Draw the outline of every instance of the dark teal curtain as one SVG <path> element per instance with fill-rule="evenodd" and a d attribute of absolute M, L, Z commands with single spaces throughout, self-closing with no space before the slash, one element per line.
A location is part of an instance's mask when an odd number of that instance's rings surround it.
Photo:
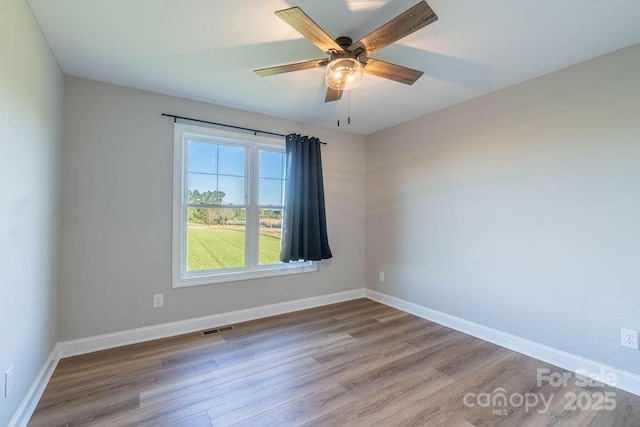
<path fill-rule="evenodd" d="M 280 261 L 285 262 L 303 261 L 327 259 L 332 257 L 328 241 L 325 207 L 321 153 L 321 144 L 318 138 L 291 134 L 286 137 L 286 180 L 285 203 Z"/>

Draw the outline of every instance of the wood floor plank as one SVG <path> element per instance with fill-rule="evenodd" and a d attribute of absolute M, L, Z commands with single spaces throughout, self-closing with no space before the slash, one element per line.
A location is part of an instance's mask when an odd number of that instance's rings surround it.
<path fill-rule="evenodd" d="M 269 330 L 260 330 L 260 340 L 256 340 L 256 334 L 247 334 L 230 338 L 225 338 L 226 344 L 214 350 L 212 354 L 218 355 L 242 350 L 268 342 L 272 340 L 295 339 L 296 337 L 305 336 L 314 332 L 322 333 L 325 329 L 331 331 L 330 327 L 340 324 L 338 320 L 332 317 L 327 317 L 290 326 L 283 328 L 276 328 Z"/>
<path fill-rule="evenodd" d="M 370 369 L 363 373 L 350 376 L 347 380 L 339 383 L 358 398 L 371 393 L 375 390 L 413 376 L 420 375 L 425 368 L 435 369 L 444 362 L 455 363 L 474 358 L 476 352 L 487 354 L 487 348 L 491 348 L 492 352 L 498 352 L 498 348 L 489 347 L 488 343 L 480 341 L 474 342 L 470 340 L 448 344 L 446 355 L 434 347 L 419 351 L 375 369 Z"/>
<path fill-rule="evenodd" d="M 346 404 L 309 422 L 304 426 L 371 426 L 390 417 L 400 410 L 421 400 L 454 382 L 454 379 L 427 367 L 419 375 L 397 381 L 385 387 L 375 390 L 352 403 Z"/>
<path fill-rule="evenodd" d="M 423 319 L 415 317 L 402 317 L 385 323 L 378 321 L 373 322 L 350 333 L 355 338 L 383 338 L 389 335 L 398 335 L 407 330 L 411 330 L 412 327 L 423 329 L 435 325 L 433 323 Z"/>
<path fill-rule="evenodd" d="M 130 384 L 135 385 L 139 383 L 141 376 L 150 373 L 157 373 L 161 368 L 160 360 L 156 361 L 147 361 L 143 364 L 124 364 L 121 369 L 116 372 L 104 370 L 98 373 L 94 371 L 90 373 L 91 382 L 87 381 L 87 376 L 78 378 L 76 375 L 72 381 L 64 382 L 65 374 L 59 374 L 55 382 L 50 382 L 46 389 L 50 392 L 42 396 L 37 409 L 49 409 L 61 406 L 67 406 L 74 403 L 78 399 L 86 398 L 88 393 L 95 394 L 105 391 L 109 393 L 116 388 L 125 388 Z"/>
<path fill-rule="evenodd" d="M 579 387 L 572 386 L 564 389 L 561 394 L 554 394 L 550 401 L 550 405 L 548 409 L 541 407 L 540 410 L 534 410 L 523 413 L 519 411 L 506 419 L 504 426 L 516 426 L 531 427 L 543 425 L 551 425 L 559 427 L 587 427 L 598 413 L 596 411 L 588 410 L 573 410 L 568 407 L 570 400 L 564 395 L 567 393 L 574 393 L 578 394 L 586 390 Z"/>
<path fill-rule="evenodd" d="M 287 381 L 292 378 L 296 378 L 308 372 L 314 372 L 319 366 L 317 362 L 309 357 L 295 362 L 284 365 L 277 366 L 266 370 L 260 370 L 248 375 L 243 375 L 234 380 L 228 381 L 223 377 L 219 383 L 215 383 L 207 387 L 193 387 L 186 389 L 182 388 L 173 393 L 155 394 L 153 398 L 148 398 L 141 399 L 140 407 L 150 407 L 155 405 L 159 405 L 177 398 L 190 399 L 190 398 L 197 399 L 211 395 L 215 395 L 210 405 L 224 403 L 258 391 L 262 388 L 266 388 L 272 385 Z"/>
<path fill-rule="evenodd" d="M 278 351 L 282 348 L 286 348 L 289 344 L 309 341 L 311 339 L 323 339 L 328 336 L 340 334 L 351 334 L 360 330 L 364 327 L 378 322 L 374 319 L 364 316 L 341 321 L 332 318 L 292 325 L 276 332 L 265 332 L 261 328 L 258 339 L 256 335 L 243 336 L 229 342 L 223 347 L 216 348 L 212 353 L 220 366 L 228 365 L 227 359 L 236 364 L 241 360 L 245 360 L 254 357 L 265 357 L 268 351 Z"/>
<path fill-rule="evenodd" d="M 139 401 L 137 393 L 115 392 L 107 395 L 89 396 L 64 406 L 59 406 L 45 410 L 41 410 L 37 409 L 29 422 L 29 426 L 47 427 L 56 426 L 75 426 L 94 425 L 100 423 L 114 414 L 118 414 L 131 409 L 135 410 L 139 405 Z"/>
<path fill-rule="evenodd" d="M 561 369 L 541 362 L 537 361 L 528 364 L 523 364 L 518 375 L 502 380 L 497 388 L 490 389 L 495 383 L 490 382 L 473 393 L 477 396 L 481 393 L 485 393 L 491 397 L 493 404 L 488 407 L 483 407 L 479 404 L 469 407 L 462 408 L 460 413 L 465 420 L 476 426 L 516 426 L 525 425 L 530 421 L 534 424 L 545 425 L 552 417 L 547 414 L 557 412 L 559 404 L 564 402 L 563 395 L 558 395 L 558 389 L 545 382 L 541 387 L 537 383 L 537 370 L 543 368 L 555 373 L 566 373 Z M 522 396 L 522 400 L 518 405 L 524 406 L 518 411 L 507 399 L 520 399 Z M 562 387 L 562 394 L 574 390 L 570 387 Z M 499 395 L 504 396 L 504 401 L 495 398 Z M 471 399 L 475 403 L 479 403 L 478 399 Z"/>
<path fill-rule="evenodd" d="M 434 324 L 426 324 L 417 322 L 398 327 L 380 330 L 378 334 L 371 336 L 359 336 L 358 339 L 341 347 L 325 351 L 314 356 L 317 361 L 321 363 L 326 363 L 330 361 L 334 358 L 339 357 L 344 354 L 352 354 L 356 352 L 363 354 L 369 352 L 381 347 L 393 346 L 403 342 L 410 343 L 410 339 L 417 339 L 421 337 L 425 340 L 429 340 L 435 336 L 431 334 L 437 329 L 443 328 L 442 326 Z M 442 335 L 436 334 L 439 338 Z M 445 335 L 450 336 L 450 332 Z M 420 344 L 425 347 L 423 343 Z M 413 346 L 420 348 L 420 346 Z"/>
<path fill-rule="evenodd" d="M 385 426 L 418 425 L 458 427 L 565 426 L 605 427 L 612 426 L 640 426 L 640 398 L 612 387 L 580 387 L 573 383 L 560 387 L 537 383 L 536 376 L 539 367 L 563 374 L 561 369 L 459 332 L 366 299 L 360 299 L 237 324 L 231 330 L 209 335 L 193 333 L 62 359 L 58 365 L 30 421 L 29 426 L 183 426 L 206 427 L 230 425 Z M 465 396 L 500 392 L 555 396 L 547 410 L 540 412 L 516 406 L 490 407 L 465 403 Z M 567 407 L 566 393 L 594 393 L 602 391 L 615 392 L 617 407 L 612 410 L 573 410 Z"/>
<path fill-rule="evenodd" d="M 371 317 L 383 323 L 385 323 L 389 321 L 399 319 L 401 318 L 412 317 L 412 315 L 408 313 L 399 311 L 394 311 L 389 314 L 383 313 L 379 315 L 372 315 Z"/>
<path fill-rule="evenodd" d="M 355 319 L 340 325 L 328 326 L 312 332 L 300 333 L 289 336 L 276 336 L 270 339 L 266 339 L 254 340 L 253 344 L 229 351 L 215 352 L 214 359 L 220 367 L 228 366 L 243 361 L 259 357 L 265 357 L 271 354 L 278 353 L 284 350 L 290 350 L 293 345 L 305 345 L 304 343 L 309 340 L 318 339 L 322 340 L 328 337 L 346 335 L 353 335 L 354 332 L 376 321 L 372 319 Z"/>
<path fill-rule="evenodd" d="M 164 423 L 160 422 L 156 425 L 159 427 L 212 427 L 210 419 L 206 411 L 202 411 L 177 420 L 174 420 L 168 423 Z"/>
<path fill-rule="evenodd" d="M 445 425 L 447 426 L 445 427 L 475 427 L 474 425 L 464 420 L 460 419 L 456 420 L 454 420 Z"/>
<path fill-rule="evenodd" d="M 328 388 L 306 395 L 251 418 L 235 425 L 241 426 L 254 427 L 258 425 L 269 426 L 280 426 L 284 427 L 301 425 L 330 411 L 354 400 L 354 399 L 348 392 L 338 385 L 335 385 Z"/>
<path fill-rule="evenodd" d="M 293 369 L 300 363 L 308 364 L 313 362 L 308 360 L 312 355 L 325 350 L 330 350 L 336 347 L 340 347 L 354 340 L 350 335 L 344 335 L 338 338 L 328 338 L 312 340 L 306 343 L 307 347 L 297 347 L 293 349 L 284 350 L 279 353 L 238 363 L 222 368 L 208 376 L 191 377 L 176 379 L 176 383 L 147 389 L 141 392 L 141 402 L 146 406 L 149 401 L 156 399 L 156 402 L 189 394 L 233 381 L 256 373 L 268 371 L 275 368 L 286 367 Z"/>
<path fill-rule="evenodd" d="M 589 427 L 613 427 L 636 426 L 640 426 L 640 402 L 638 397 L 630 393 L 611 387 L 606 387 L 601 391 L 615 393 L 614 397 L 616 404 L 616 408 L 612 410 L 599 411 L 589 425 Z"/>
<path fill-rule="evenodd" d="M 317 389 L 330 387 L 351 376 L 386 364 L 406 356 L 416 351 L 416 349 L 405 343 L 382 351 L 359 357 L 353 357 L 339 361 L 331 365 L 318 365 L 304 374 L 293 378 L 284 383 L 279 383 L 267 389 L 263 389 L 258 393 L 254 393 L 244 399 L 226 403 L 209 409 L 209 415 L 216 423 L 227 424 L 233 424 L 286 403 L 298 397 L 311 393 Z"/>
<path fill-rule="evenodd" d="M 530 363 L 535 364 L 536 360 L 511 352 L 500 352 L 499 356 L 492 358 L 482 366 L 482 369 L 458 379 L 437 395 L 432 395 L 420 401 L 397 412 L 390 417 L 377 424 L 381 426 L 390 425 L 445 425 L 450 421 L 450 417 L 463 413 L 466 408 L 463 397 L 469 393 L 474 393 L 486 387 L 495 389 L 507 379 L 518 375 L 524 364 Z"/>
<path fill-rule="evenodd" d="M 374 367 L 381 366 L 393 360 L 404 357 L 417 350 L 408 344 L 403 344 L 395 348 L 384 349 L 379 352 L 362 357 L 349 360 L 331 367 L 310 366 L 298 371 L 292 370 L 290 366 L 283 366 L 283 373 L 270 371 L 260 372 L 250 376 L 245 376 L 235 381 L 170 400 L 147 402 L 141 406 L 146 412 L 132 411 L 137 414 L 124 414 L 130 420 L 134 420 L 139 426 L 161 421 L 166 422 L 172 419 L 177 411 L 182 412 L 202 409 L 205 401 L 209 401 L 211 406 L 219 405 L 223 414 L 228 414 L 233 411 L 238 402 L 243 403 L 235 415 L 242 414 L 244 418 L 248 409 L 257 398 L 261 404 L 277 406 L 288 401 L 292 395 L 303 395 L 311 392 L 321 386 L 330 384 L 355 373 L 363 372 Z M 262 399 L 262 395 L 277 396 L 278 392 L 286 400 L 276 401 Z M 214 418 L 214 409 L 209 412 L 215 424 L 221 422 Z M 272 388 L 264 392 L 262 390 L 268 387 Z M 260 410 L 266 409 L 262 406 Z"/>

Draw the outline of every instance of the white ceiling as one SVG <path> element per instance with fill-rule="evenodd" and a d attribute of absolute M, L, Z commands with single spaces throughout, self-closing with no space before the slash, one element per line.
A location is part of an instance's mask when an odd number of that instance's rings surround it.
<path fill-rule="evenodd" d="M 66 74 L 264 113 L 333 128 L 340 113 L 342 130 L 368 134 L 491 92 L 601 55 L 640 42 L 640 0 L 428 0 L 440 20 L 375 53 L 372 57 L 424 71 L 424 75 L 411 87 L 369 75 L 351 95 L 351 126 L 346 125 L 347 100 L 324 104 L 323 68 L 259 78 L 252 70 L 287 63 L 322 58 L 327 56 L 276 16 L 274 11 L 298 5 L 332 37 L 349 36 L 355 41 L 415 4 L 418 0 L 101 0 L 28 0 L 29 5 Z"/>

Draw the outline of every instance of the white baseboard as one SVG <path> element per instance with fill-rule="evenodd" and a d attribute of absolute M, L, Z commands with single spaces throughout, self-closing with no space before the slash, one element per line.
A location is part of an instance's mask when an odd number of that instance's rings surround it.
<path fill-rule="evenodd" d="M 52 375 L 60 359 L 57 343 L 46 360 L 29 390 L 8 425 L 8 427 L 25 427 L 28 423 Z"/>
<path fill-rule="evenodd" d="M 616 380 L 608 382 L 613 386 L 640 396 L 640 375 L 619 369 L 532 341 L 454 316 L 372 290 L 366 289 L 365 296 L 370 299 L 420 317 L 451 328 L 467 334 L 557 366 L 572 372 L 598 374 L 604 380 L 611 378 Z"/>
<path fill-rule="evenodd" d="M 74 340 L 59 343 L 59 354 L 60 358 L 68 357 L 121 346 L 143 342 L 217 327 L 230 324 L 248 321 L 270 316 L 282 314 L 365 297 L 365 289 L 359 289 L 343 292 L 296 300 L 197 318 L 134 329 Z"/>

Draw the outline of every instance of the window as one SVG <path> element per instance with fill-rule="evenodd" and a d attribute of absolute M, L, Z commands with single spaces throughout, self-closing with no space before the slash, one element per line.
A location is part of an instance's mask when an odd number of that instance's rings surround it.
<path fill-rule="evenodd" d="M 180 124 L 176 124 L 174 144 L 174 209 L 173 232 L 173 288 L 305 272 L 317 270 L 317 264 L 312 262 L 280 263 L 279 258 L 284 208 L 285 174 L 284 140 L 236 133 Z"/>

